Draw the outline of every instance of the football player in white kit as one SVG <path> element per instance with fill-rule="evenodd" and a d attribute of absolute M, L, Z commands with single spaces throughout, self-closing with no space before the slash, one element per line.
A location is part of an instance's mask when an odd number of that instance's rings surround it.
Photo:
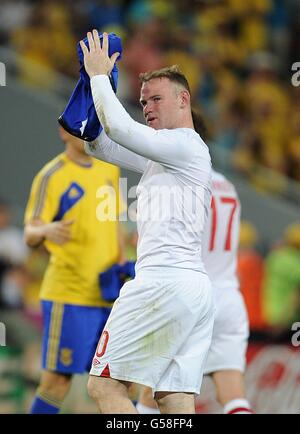
<path fill-rule="evenodd" d="M 204 372 L 211 375 L 216 387 L 218 400 L 223 407 L 224 413 L 233 414 L 252 413 L 251 407 L 246 398 L 244 383 L 244 372 L 246 364 L 246 355 L 249 333 L 248 315 L 242 295 L 239 290 L 239 283 L 237 275 L 237 259 L 239 238 L 241 209 L 239 199 L 234 185 L 221 174 L 213 171 L 212 182 L 212 195 L 210 219 L 208 230 L 205 231 L 203 247 L 203 258 L 205 266 L 213 286 L 216 305 L 216 312 L 212 342 L 206 363 Z"/>
<path fill-rule="evenodd" d="M 245 358 L 249 333 L 248 317 L 243 298 L 239 290 L 239 284 L 236 272 L 241 210 L 240 203 L 235 187 L 221 174 L 213 170 L 212 175 L 212 197 L 210 213 L 205 228 L 203 242 L 203 258 L 205 266 L 213 286 L 215 299 L 216 310 L 212 342 L 205 365 L 204 373 L 211 375 L 216 387 L 218 400 L 223 407 L 224 413 L 233 414 L 252 413 L 251 407 L 246 398 L 244 383 Z M 159 412 L 152 398 L 152 392 L 146 389 L 142 389 L 141 394 L 137 408 L 140 413 L 150 413 Z"/>
<path fill-rule="evenodd" d="M 131 383 L 141 384 L 152 388 L 161 413 L 195 413 L 195 393 L 199 393 L 203 374 L 204 364 L 211 341 L 213 326 L 214 308 L 211 284 L 200 259 L 203 230 L 211 199 L 211 162 L 208 148 L 194 129 L 188 82 L 179 70 L 173 67 L 142 75 L 141 102 L 147 126 L 135 122 L 127 113 L 113 92 L 108 77 L 118 54 L 108 57 L 108 37 L 104 34 L 102 48 L 97 31 L 88 34 L 89 50 L 81 40 L 86 70 L 91 78 L 91 90 L 97 114 L 104 129 L 96 141 L 86 144 L 86 151 L 97 158 L 144 173 L 137 189 L 137 218 L 138 236 L 136 278 L 123 286 L 99 341 L 90 373 L 88 385 L 89 394 L 94 398 L 102 413 L 138 413 L 128 396 L 128 388 Z"/>

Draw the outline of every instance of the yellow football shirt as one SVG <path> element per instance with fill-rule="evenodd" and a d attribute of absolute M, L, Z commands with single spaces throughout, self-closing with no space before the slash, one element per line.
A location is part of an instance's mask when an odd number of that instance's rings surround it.
<path fill-rule="evenodd" d="M 101 298 L 98 280 L 99 273 L 105 270 L 118 261 L 119 252 L 118 237 L 117 233 L 118 225 L 117 219 L 120 212 L 124 211 L 124 204 L 119 196 L 119 169 L 107 163 L 92 159 L 91 165 L 87 166 L 80 165 L 70 160 L 64 152 L 44 166 L 34 179 L 25 213 L 25 224 L 36 217 L 46 223 L 58 220 L 75 220 L 71 227 L 71 240 L 61 246 L 46 240 L 45 245 L 50 254 L 50 260 L 43 281 L 40 293 L 41 299 L 66 303 L 90 306 L 111 306 Z"/>

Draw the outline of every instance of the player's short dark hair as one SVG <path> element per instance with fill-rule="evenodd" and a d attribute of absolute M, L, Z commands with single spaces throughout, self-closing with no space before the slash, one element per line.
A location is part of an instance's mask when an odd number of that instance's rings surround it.
<path fill-rule="evenodd" d="M 172 65 L 172 66 L 159 69 L 143 73 L 140 74 L 139 77 L 142 84 L 147 82 L 155 78 L 167 78 L 171 81 L 180 84 L 191 94 L 189 85 L 187 80 L 185 76 L 181 71 L 178 65 Z"/>
<path fill-rule="evenodd" d="M 189 93 L 191 95 L 190 87 L 187 79 L 178 66 L 179 65 L 173 65 L 171 66 L 139 74 L 139 77 L 142 84 L 156 78 L 167 78 L 171 81 L 178 84 L 182 85 Z M 205 140 L 207 134 L 207 130 L 204 122 L 199 110 L 191 108 L 193 109 L 191 110 L 195 131 Z"/>

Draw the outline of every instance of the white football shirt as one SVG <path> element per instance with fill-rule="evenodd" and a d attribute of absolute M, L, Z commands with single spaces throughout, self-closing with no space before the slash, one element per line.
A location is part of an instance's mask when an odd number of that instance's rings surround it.
<path fill-rule="evenodd" d="M 210 204 L 211 162 L 208 147 L 193 129 L 185 128 L 156 130 L 136 122 L 129 115 L 118 100 L 111 88 L 108 77 L 104 75 L 98 75 L 91 79 L 92 94 L 97 114 L 104 129 L 96 141 L 85 144 L 86 151 L 97 158 L 133 170 L 143 173 L 137 189 L 137 222 L 138 238 L 136 272 L 145 267 L 170 267 L 174 269 L 188 269 L 206 273 L 202 260 L 202 239 L 204 227 Z"/>
<path fill-rule="evenodd" d="M 237 289 L 239 285 L 238 279 L 236 274 L 237 260 L 237 253 L 239 240 L 240 220 L 241 209 L 237 193 L 232 183 L 221 174 L 212 170 L 212 197 L 209 215 L 204 232 L 203 245 L 203 258 L 206 269 L 214 288 L 219 289 Z"/>

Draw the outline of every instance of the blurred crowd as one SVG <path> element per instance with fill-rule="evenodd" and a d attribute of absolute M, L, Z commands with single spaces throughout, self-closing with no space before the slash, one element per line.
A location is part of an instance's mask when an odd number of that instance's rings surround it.
<path fill-rule="evenodd" d="M 28 84 L 55 87 L 55 78 L 50 71 L 54 70 L 74 78 L 78 78 L 78 64 L 75 44 L 92 28 L 114 32 L 121 36 L 124 44 L 124 55 L 120 66 L 122 70 L 121 97 L 129 103 L 137 104 L 139 92 L 139 73 L 171 64 L 178 64 L 189 79 L 195 106 L 199 106 L 207 125 L 209 140 L 214 147 L 231 152 L 230 162 L 239 170 L 246 174 L 260 187 L 264 187 L 255 169 L 258 164 L 300 181 L 300 88 L 291 85 L 292 64 L 300 60 L 300 2 L 295 0 L 88 0 L 2 0 L 0 8 L 0 43 L 8 45 L 22 56 L 18 66 L 20 78 Z M 36 65 L 48 68 L 36 75 Z"/>

